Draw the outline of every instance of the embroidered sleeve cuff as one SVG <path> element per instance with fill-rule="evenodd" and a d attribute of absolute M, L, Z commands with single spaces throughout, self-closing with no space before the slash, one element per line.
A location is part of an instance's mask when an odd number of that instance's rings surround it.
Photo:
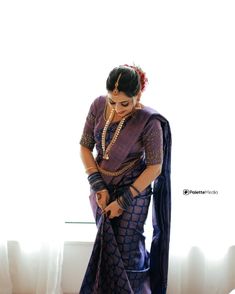
<path fill-rule="evenodd" d="M 80 145 L 81 145 L 87 148 L 92 151 L 93 151 L 95 143 L 95 141 L 93 137 L 94 136 L 91 136 L 87 134 L 83 134 L 80 141 Z"/>

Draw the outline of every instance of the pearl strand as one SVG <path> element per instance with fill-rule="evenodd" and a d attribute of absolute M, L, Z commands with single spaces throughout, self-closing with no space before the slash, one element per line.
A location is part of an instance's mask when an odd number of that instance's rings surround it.
<path fill-rule="evenodd" d="M 124 123 L 126 118 L 125 117 L 120 121 L 112 139 L 109 145 L 108 146 L 106 150 L 105 148 L 106 136 L 108 127 L 112 120 L 114 115 L 114 109 L 112 109 L 111 113 L 104 127 L 102 134 L 102 145 L 103 155 L 103 159 L 109 160 L 109 156 L 108 153 L 116 141 L 119 135 Z"/>
<path fill-rule="evenodd" d="M 112 109 L 109 117 L 108 120 L 107 120 L 102 133 L 102 139 L 101 144 L 102 142 L 103 157 L 104 159 L 105 151 L 105 143 L 106 133 L 109 125 L 113 118 L 114 114 L 114 109 Z"/>
<path fill-rule="evenodd" d="M 107 154 L 109 152 L 112 146 L 113 146 L 117 139 L 119 135 L 123 125 L 125 121 L 125 118 L 123 118 L 120 122 L 111 141 L 111 142 L 107 148 L 106 151 Z"/>

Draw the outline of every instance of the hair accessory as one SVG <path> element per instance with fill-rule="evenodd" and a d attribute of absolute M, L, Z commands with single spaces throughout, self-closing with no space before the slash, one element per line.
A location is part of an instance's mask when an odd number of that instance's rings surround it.
<path fill-rule="evenodd" d="M 115 83 L 115 87 L 113 91 L 113 95 L 117 95 L 119 91 L 118 90 L 119 80 L 121 76 L 121 73 L 120 73 L 116 82 Z"/>
<path fill-rule="evenodd" d="M 140 88 L 142 93 L 145 89 L 146 87 L 146 85 L 148 82 L 148 78 L 146 77 L 146 73 L 143 71 L 141 67 L 134 64 L 133 66 L 126 64 L 123 65 L 130 68 L 131 68 L 135 70 L 139 76 L 140 80 L 140 85 L 141 87 Z"/>

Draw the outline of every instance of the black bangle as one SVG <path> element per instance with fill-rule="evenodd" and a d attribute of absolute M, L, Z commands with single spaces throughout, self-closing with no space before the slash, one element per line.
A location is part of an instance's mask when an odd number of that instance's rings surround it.
<path fill-rule="evenodd" d="M 136 194 L 138 194 L 142 193 L 132 184 L 129 185 L 138 193 Z"/>
<path fill-rule="evenodd" d="M 88 180 L 92 189 L 96 192 L 104 189 L 107 189 L 105 182 L 104 182 L 102 177 L 100 173 L 99 172 L 95 172 L 93 173 L 88 176 Z"/>
<path fill-rule="evenodd" d="M 119 205 L 123 210 L 127 210 L 131 205 L 133 201 L 133 196 L 129 187 L 124 191 L 124 192 L 122 196 L 117 197 L 117 202 Z"/>

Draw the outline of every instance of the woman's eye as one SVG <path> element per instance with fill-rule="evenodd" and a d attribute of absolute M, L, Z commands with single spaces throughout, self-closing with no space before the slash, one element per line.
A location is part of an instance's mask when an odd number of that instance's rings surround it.
<path fill-rule="evenodd" d="M 128 107 L 129 103 L 122 103 L 120 104 L 124 107 Z M 111 105 L 115 105 L 116 103 L 112 101 L 109 101 L 109 102 Z"/>

